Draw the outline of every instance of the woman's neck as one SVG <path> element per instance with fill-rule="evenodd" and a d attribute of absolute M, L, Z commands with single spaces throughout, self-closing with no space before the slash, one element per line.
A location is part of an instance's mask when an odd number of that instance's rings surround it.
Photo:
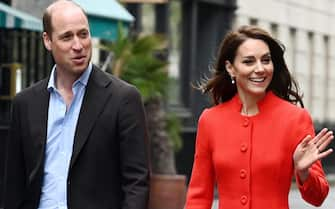
<path fill-rule="evenodd" d="M 263 97 L 264 99 L 265 94 L 258 97 L 247 95 L 243 95 L 239 94 L 241 102 L 242 102 L 241 114 L 247 116 L 251 116 L 255 115 L 259 113 L 258 103 Z"/>
<path fill-rule="evenodd" d="M 241 110 L 241 115 L 247 116 L 251 116 L 255 115 L 259 113 L 259 110 L 257 104 L 248 105 L 244 104 L 243 103 Z"/>

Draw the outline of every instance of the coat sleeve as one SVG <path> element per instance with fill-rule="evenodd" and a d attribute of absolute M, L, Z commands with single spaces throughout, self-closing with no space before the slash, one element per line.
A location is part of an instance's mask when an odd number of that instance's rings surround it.
<path fill-rule="evenodd" d="M 213 200 L 214 180 L 215 182 L 214 174 L 214 170 L 212 158 L 212 153 L 210 148 L 209 139 L 209 135 L 206 129 L 206 109 L 205 112 L 201 115 L 199 120 L 196 139 L 196 143 L 194 160 L 191 178 L 188 189 L 185 209 L 210 209 L 212 205 Z"/>
<path fill-rule="evenodd" d="M 123 192 L 122 209 L 148 209 L 149 185 L 149 169 L 148 154 L 147 150 L 148 146 L 147 130 L 144 110 L 140 94 L 134 87 L 130 87 L 125 94 L 121 105 L 118 117 L 119 124 L 120 148 L 120 160 L 122 180 L 122 188 Z"/>
<path fill-rule="evenodd" d="M 4 188 L 4 196 L 3 194 L 4 202 L 4 209 L 14 209 L 19 208 L 19 206 L 23 200 L 25 189 L 26 180 L 25 171 L 24 156 L 22 148 L 21 135 L 20 118 L 20 114 L 18 102 L 14 99 L 12 108 L 11 121 L 9 132 L 9 136 L 7 140 L 6 147 L 5 171 Z"/>
<path fill-rule="evenodd" d="M 297 174 L 295 174 L 296 178 L 297 185 L 300 191 L 302 198 L 309 203 L 315 206 L 320 206 L 323 202 L 327 196 L 329 191 L 329 185 L 322 167 L 321 161 L 317 161 L 310 167 L 309 171 L 309 175 L 307 179 L 302 183 Z M 302 127 L 302 133 L 300 137 L 301 141 L 305 136 L 309 134 L 313 137 L 315 136 L 315 132 L 311 118 L 307 111 L 303 111 L 303 115 L 300 120 L 298 124 Z"/>
<path fill-rule="evenodd" d="M 323 202 L 327 196 L 329 191 L 329 185 L 325 177 L 325 175 L 320 161 L 318 161 L 312 165 L 310 169 L 309 168 L 310 173 L 309 177 L 306 179 L 304 183 L 303 184 L 296 173 L 297 184 L 301 194 L 304 200 L 315 206 L 321 206 Z"/>

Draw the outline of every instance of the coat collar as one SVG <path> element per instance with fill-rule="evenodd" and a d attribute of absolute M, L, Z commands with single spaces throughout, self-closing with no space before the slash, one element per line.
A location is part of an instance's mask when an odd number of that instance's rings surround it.
<path fill-rule="evenodd" d="M 38 134 L 34 135 L 35 138 L 31 141 L 36 149 L 33 151 L 36 155 L 37 160 L 35 165 L 32 165 L 33 167 L 32 171 L 29 174 L 29 183 L 32 181 L 39 171 L 43 166 L 42 165 L 44 161 L 44 156 L 47 134 L 47 121 L 48 115 L 49 99 L 50 95 L 47 89 L 48 79 L 44 79 L 38 83 L 33 88 L 33 104 L 34 108 L 30 110 L 35 112 L 32 113 L 35 119 L 32 125 L 33 130 L 31 131 Z"/>
<path fill-rule="evenodd" d="M 279 99 L 272 91 L 268 91 L 265 96 L 261 100 L 257 102 L 257 105 L 259 109 L 259 113 L 256 115 L 258 115 L 269 108 L 271 109 L 271 106 L 275 105 L 278 99 Z M 240 114 L 243 104 L 237 92 L 235 95 L 230 101 L 233 106 L 234 110 Z"/>
<path fill-rule="evenodd" d="M 89 134 L 95 123 L 99 115 L 103 110 L 107 100 L 111 95 L 110 91 L 105 90 L 109 85 L 111 83 L 111 79 L 103 72 L 94 66 L 90 76 L 84 97 L 75 133 L 74 143 L 72 156 L 70 164 L 70 169 L 71 169 L 88 138 Z"/>

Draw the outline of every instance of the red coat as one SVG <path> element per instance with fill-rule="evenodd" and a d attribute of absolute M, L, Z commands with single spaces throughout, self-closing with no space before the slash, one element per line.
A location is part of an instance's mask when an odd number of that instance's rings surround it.
<path fill-rule="evenodd" d="M 242 116 L 240 113 L 242 105 L 238 96 L 234 96 L 231 100 L 205 110 L 200 117 L 198 127 L 194 165 L 188 191 L 185 209 L 210 209 L 212 204 L 214 183 L 217 183 L 219 198 L 219 209 L 236 209 L 240 208 L 259 209 L 288 209 L 288 196 L 294 171 L 293 160 L 293 153 L 298 143 L 308 134 L 314 136 L 314 130 L 311 118 L 305 109 L 296 106 L 277 97 L 270 91 L 262 101 L 258 102 L 259 112 L 256 116 Z M 298 183 L 302 197 L 308 202 L 314 205 L 321 205 L 328 193 L 329 186 L 319 161 L 311 166 L 309 178 L 302 185 Z"/>

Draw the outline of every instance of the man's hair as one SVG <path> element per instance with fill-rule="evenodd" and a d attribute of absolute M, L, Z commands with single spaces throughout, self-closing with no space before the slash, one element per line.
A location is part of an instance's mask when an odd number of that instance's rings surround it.
<path fill-rule="evenodd" d="M 80 8 L 87 19 L 89 19 L 88 18 L 85 11 L 84 10 L 80 5 L 70 0 L 57 0 L 48 6 L 45 10 L 43 16 L 43 32 L 46 32 L 50 38 L 51 40 L 52 30 L 53 32 L 52 23 L 52 9 L 55 5 L 60 3 L 61 2 L 65 3 L 66 2 L 78 7 L 79 8 Z"/>

